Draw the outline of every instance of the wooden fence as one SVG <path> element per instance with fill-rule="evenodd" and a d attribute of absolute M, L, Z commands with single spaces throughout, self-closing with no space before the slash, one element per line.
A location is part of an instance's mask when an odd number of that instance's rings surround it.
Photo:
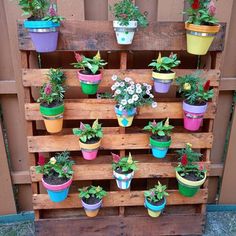
<path fill-rule="evenodd" d="M 1 42 L 0 47 L 1 52 L 0 63 L 0 98 L 3 121 L 0 128 L 3 126 L 3 135 L 0 131 L 0 149 L 1 157 L 0 173 L 2 188 L 0 195 L 0 214 L 9 214 L 32 209 L 32 205 L 30 181 L 27 159 L 26 130 L 24 115 L 24 108 L 23 89 L 21 80 L 20 59 L 17 38 L 17 20 L 22 19 L 21 12 L 19 8 L 14 1 L 4 0 L 0 2 L 0 27 L 1 33 L 0 38 Z M 223 78 L 220 84 L 220 92 L 218 110 L 214 126 L 215 139 L 213 145 L 211 160 L 215 167 L 215 175 L 209 179 L 209 197 L 208 202 L 213 203 L 217 202 L 224 203 L 236 203 L 236 191 L 231 188 L 236 174 L 233 168 L 236 161 L 232 154 L 236 151 L 235 146 L 232 141 L 234 137 L 233 132 L 229 144 L 229 150 L 226 160 L 224 174 L 223 171 L 223 156 L 227 130 L 231 116 L 233 96 L 234 91 L 236 88 L 236 52 L 234 43 L 236 39 L 236 30 L 234 22 L 236 22 L 236 3 L 231 0 L 222 0 L 217 2 L 218 8 L 218 16 L 221 22 L 227 22 L 227 36 L 224 61 L 222 70 L 223 72 Z M 117 0 L 57 0 L 58 8 L 59 13 L 68 19 L 85 20 L 113 20 L 108 6 L 113 4 Z M 136 4 L 144 11 L 149 12 L 148 17 L 150 21 L 183 21 L 182 12 L 186 3 L 182 0 L 135 0 Z M 66 55 L 63 61 L 58 61 L 55 53 L 50 57 L 44 58 L 42 54 L 42 66 L 45 68 L 53 67 L 54 61 L 64 67 L 71 59 L 71 55 Z M 138 67 L 143 66 L 137 64 L 137 59 L 143 56 L 142 52 L 134 53 L 131 63 Z M 115 54 L 108 54 L 107 57 L 112 61 L 111 66 L 113 67 L 117 64 Z M 29 62 L 31 68 L 37 68 L 38 64 L 34 57 L 30 57 Z M 223 174 L 221 192 L 218 191 L 219 181 Z M 236 126 L 236 117 L 234 115 L 233 128 Z M 4 139 L 6 143 L 7 153 L 3 143 Z M 146 59 L 150 60 L 156 52 Z M 12 184 L 14 187 L 14 196 L 13 189 Z"/>

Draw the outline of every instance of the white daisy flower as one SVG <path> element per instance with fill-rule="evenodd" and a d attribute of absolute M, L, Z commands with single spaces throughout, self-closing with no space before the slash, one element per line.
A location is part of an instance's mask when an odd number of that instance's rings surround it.
<path fill-rule="evenodd" d="M 124 87 L 125 85 L 124 81 L 123 83 L 122 81 L 120 84 L 120 87 Z"/>
<path fill-rule="evenodd" d="M 151 104 L 152 108 L 156 108 L 157 106 L 157 102 L 154 102 Z"/>
<path fill-rule="evenodd" d="M 142 89 L 141 88 L 137 88 L 136 91 L 136 93 L 140 94 L 141 92 L 142 94 Z"/>
<path fill-rule="evenodd" d="M 139 84 L 136 84 L 136 88 L 141 88 L 141 84 L 137 83 Z"/>
<path fill-rule="evenodd" d="M 116 88 L 116 86 L 114 85 L 112 85 L 111 89 L 113 92 Z"/>
<path fill-rule="evenodd" d="M 150 90 L 152 89 L 152 86 L 151 85 L 147 85 L 147 89 Z"/>
<path fill-rule="evenodd" d="M 127 102 L 124 98 L 123 100 L 122 98 L 121 103 L 123 106 L 127 105 Z"/>
<path fill-rule="evenodd" d="M 148 85 L 147 83 L 143 83 L 143 84 L 146 88 Z"/>
<path fill-rule="evenodd" d="M 121 90 L 118 89 L 114 92 L 119 95 L 120 93 L 121 95 Z"/>
<path fill-rule="evenodd" d="M 118 77 L 116 76 L 118 75 L 114 75 L 111 77 L 113 81 L 116 81 Z"/>
<path fill-rule="evenodd" d="M 120 85 L 119 81 L 118 83 L 117 81 L 114 85 L 117 87 L 121 86 Z"/>
<path fill-rule="evenodd" d="M 133 80 L 132 79 L 128 77 L 125 77 L 124 81 L 125 79 L 125 82 L 129 82 Z"/>
<path fill-rule="evenodd" d="M 134 101 L 131 99 L 129 99 L 128 102 L 128 104 L 132 104 Z"/>
<path fill-rule="evenodd" d="M 134 93 L 134 89 L 133 91 L 132 89 L 127 92 L 131 95 L 135 94 Z"/>
<path fill-rule="evenodd" d="M 153 94 L 149 94 L 150 98 L 154 98 L 154 95 Z"/>
<path fill-rule="evenodd" d="M 131 86 L 134 86 L 134 82 L 132 80 L 130 83 Z"/>
<path fill-rule="evenodd" d="M 147 89 L 146 94 L 149 95 L 151 94 L 149 89 L 148 91 Z"/>
<path fill-rule="evenodd" d="M 137 101 L 139 97 L 138 96 L 137 94 L 134 94 L 132 97 L 133 100 L 136 101 Z"/>

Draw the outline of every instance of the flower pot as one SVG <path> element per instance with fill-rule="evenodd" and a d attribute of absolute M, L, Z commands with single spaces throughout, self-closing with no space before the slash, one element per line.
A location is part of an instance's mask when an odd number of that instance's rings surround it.
<path fill-rule="evenodd" d="M 124 189 L 122 190 L 129 189 L 131 182 L 132 179 L 134 175 L 134 171 L 133 171 L 130 173 L 125 174 L 119 173 L 113 170 L 113 175 L 116 180 L 117 185 L 119 189 Z"/>
<path fill-rule="evenodd" d="M 82 206 L 84 207 L 85 212 L 88 217 L 96 217 L 102 204 L 102 200 L 95 204 L 88 204 L 83 201 L 83 199 L 81 199 Z"/>
<path fill-rule="evenodd" d="M 119 109 L 119 107 L 117 106 L 115 106 L 115 112 L 118 120 L 119 126 L 124 127 L 130 127 L 132 124 L 134 117 L 136 113 L 136 108 L 134 108 L 130 110 Z"/>
<path fill-rule="evenodd" d="M 82 92 L 87 95 L 92 95 L 97 93 L 98 88 L 100 81 L 101 83 L 102 75 L 100 71 L 99 74 L 92 75 L 88 74 L 83 74 L 82 71 L 78 71 L 77 74 L 77 76 L 80 81 Z"/>
<path fill-rule="evenodd" d="M 215 36 L 220 29 L 220 25 L 209 26 L 203 25 L 197 25 L 186 23 L 185 22 L 185 26 L 187 37 L 187 52 L 191 54 L 198 55 L 205 55 L 208 51 L 213 41 Z"/>
<path fill-rule="evenodd" d="M 57 133 L 61 131 L 63 126 L 63 119 L 64 107 L 64 103 L 63 103 L 53 107 L 46 107 L 42 105 L 44 104 L 40 104 L 40 111 L 43 117 L 46 129 L 49 133 Z"/>
<path fill-rule="evenodd" d="M 82 152 L 83 158 L 86 160 L 94 160 L 97 156 L 98 150 L 100 146 L 101 142 L 101 138 L 98 142 L 89 144 L 84 143 L 79 140 L 80 147 Z"/>
<path fill-rule="evenodd" d="M 202 180 L 196 181 L 194 181 L 188 180 L 180 176 L 178 172 L 176 170 L 176 176 L 178 183 L 179 192 L 184 196 L 189 197 L 193 197 L 199 190 L 199 189 L 204 182 L 205 182 L 206 178 L 206 173 L 205 176 Z"/>
<path fill-rule="evenodd" d="M 145 198 L 145 201 L 144 206 L 147 208 L 149 216 L 154 217 L 159 217 L 161 213 L 165 207 L 166 203 L 166 199 L 164 199 L 164 203 L 160 205 L 157 206 L 152 204 Z"/>
<path fill-rule="evenodd" d="M 42 21 L 44 20 L 38 21 L 33 21 L 27 20 L 25 21 L 24 22 L 24 27 L 29 30 L 28 31 L 33 43 L 35 48 L 37 52 L 52 52 L 56 50 L 57 49 L 58 35 L 58 29 L 60 25 L 60 23 L 55 23 L 51 21 Z"/>
<path fill-rule="evenodd" d="M 129 24 L 127 26 L 121 25 L 119 21 L 113 21 L 113 24 L 114 30 L 116 34 L 117 43 L 121 45 L 128 45 L 132 44 L 133 39 L 135 31 L 136 31 L 137 27 L 137 21 L 129 21 Z"/>
<path fill-rule="evenodd" d="M 43 185 L 47 190 L 50 200 L 54 202 L 60 202 L 64 201 L 67 197 L 68 196 L 69 188 L 72 182 L 72 178 L 65 183 L 60 185 L 52 185 L 45 182 L 43 178 L 42 179 L 42 183 Z"/>
<path fill-rule="evenodd" d="M 197 131 L 200 127 L 205 113 L 207 108 L 207 103 L 203 105 L 191 105 L 183 101 L 184 120 L 184 128 L 191 131 Z"/>
<path fill-rule="evenodd" d="M 169 91 L 170 87 L 170 86 L 172 82 L 175 78 L 176 73 L 175 72 L 167 73 L 153 72 L 155 71 L 152 72 L 152 77 L 154 81 L 154 91 L 158 93 L 167 93 Z"/>
<path fill-rule="evenodd" d="M 152 153 L 154 157 L 159 158 L 164 158 L 166 156 L 168 149 L 171 144 L 171 138 L 169 141 L 163 142 L 156 140 L 151 137 L 150 138 L 150 145 L 152 149 Z"/>

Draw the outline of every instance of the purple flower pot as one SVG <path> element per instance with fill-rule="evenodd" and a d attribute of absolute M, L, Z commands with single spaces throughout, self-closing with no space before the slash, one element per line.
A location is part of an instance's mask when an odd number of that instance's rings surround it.
<path fill-rule="evenodd" d="M 81 199 L 82 206 L 83 206 L 87 216 L 90 217 L 96 217 L 100 208 L 102 204 L 102 200 L 95 204 L 87 204 Z"/>
<path fill-rule="evenodd" d="M 170 82 L 166 83 L 166 82 L 164 83 L 160 80 L 155 79 L 154 82 L 154 91 L 158 93 L 167 93 L 169 91 L 172 81 L 171 79 Z"/>

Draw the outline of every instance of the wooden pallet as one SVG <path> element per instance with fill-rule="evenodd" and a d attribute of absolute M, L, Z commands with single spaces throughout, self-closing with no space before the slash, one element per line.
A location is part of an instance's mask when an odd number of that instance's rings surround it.
<path fill-rule="evenodd" d="M 138 110 L 138 114 L 135 118 L 133 126 L 129 128 L 118 127 L 114 110 L 114 101 L 107 99 L 86 98 L 78 96 L 74 98 L 65 100 L 64 129 L 60 134 L 54 135 L 47 134 L 42 127 L 42 117 L 39 111 L 39 105 L 35 102 L 32 93 L 46 82 L 48 69 L 30 69 L 29 56 L 34 49 L 27 33 L 22 27 L 22 23 L 18 23 L 19 37 L 19 45 L 22 57 L 22 79 L 25 92 L 25 117 L 27 121 L 27 134 L 30 170 L 32 182 L 33 203 L 36 219 L 36 232 L 40 235 L 98 235 L 196 235 L 202 234 L 208 191 L 208 180 L 197 195 L 191 198 L 182 197 L 178 192 L 174 168 L 177 164 L 175 150 L 185 147 L 186 142 L 192 143 L 194 149 L 199 149 L 204 155 L 204 160 L 209 176 L 217 175 L 217 166 L 210 164 L 210 152 L 213 141 L 213 123 L 216 114 L 218 91 L 220 76 L 220 61 L 224 43 L 225 24 L 222 28 L 212 46 L 207 58 L 209 62 L 207 68 L 203 70 L 202 76 L 210 80 L 215 92 L 215 96 L 209 104 L 201 130 L 197 132 L 191 133 L 183 129 L 183 116 L 181 99 L 176 96 L 176 88 L 173 84 L 171 96 L 157 98 L 158 106 L 154 109 L 150 107 L 143 107 Z M 152 84 L 150 69 L 127 69 L 128 51 L 179 51 L 186 50 L 185 32 L 183 23 L 169 22 L 151 23 L 147 29 L 138 31 L 133 44 L 126 47 L 117 45 L 111 22 L 77 21 L 66 21 L 60 29 L 60 39 L 58 50 L 65 51 L 94 51 L 99 50 L 120 52 L 120 69 L 103 69 L 103 79 L 100 85 L 100 91 L 109 91 L 112 84 L 111 76 L 115 74 L 122 77 L 129 76 L 137 82 L 144 82 Z M 68 198 L 60 204 L 51 202 L 49 198 L 41 184 L 41 175 L 35 173 L 35 166 L 37 162 L 37 152 L 49 153 L 70 150 L 75 161 L 73 181 Z M 78 137 L 73 135 L 71 127 L 78 127 L 81 119 L 89 122 L 97 118 L 104 124 L 104 136 L 98 158 L 91 162 L 83 160 L 80 152 Z M 155 159 L 150 155 L 149 135 L 143 132 L 142 128 L 149 120 L 166 118 L 170 116 L 170 121 L 176 126 L 172 136 L 172 143 L 167 157 L 162 160 Z M 131 184 L 131 190 L 123 191 L 118 189 L 112 175 L 110 150 L 118 152 L 123 156 L 127 151 L 131 151 L 135 160 L 139 161 L 137 171 Z M 93 219 L 86 218 L 79 200 L 77 190 L 78 186 L 85 186 L 92 183 L 99 184 L 108 190 L 108 195 L 104 199 L 103 207 L 100 211 L 99 216 Z M 170 195 L 167 200 L 167 206 L 163 215 L 157 219 L 151 219 L 143 206 L 144 202 L 143 192 L 154 185 L 159 180 L 168 186 Z M 66 85 L 70 88 L 80 89 L 80 84 L 76 77 L 76 69 L 64 69 L 67 78 Z M 177 69 L 177 76 L 193 73 L 194 69 Z"/>

